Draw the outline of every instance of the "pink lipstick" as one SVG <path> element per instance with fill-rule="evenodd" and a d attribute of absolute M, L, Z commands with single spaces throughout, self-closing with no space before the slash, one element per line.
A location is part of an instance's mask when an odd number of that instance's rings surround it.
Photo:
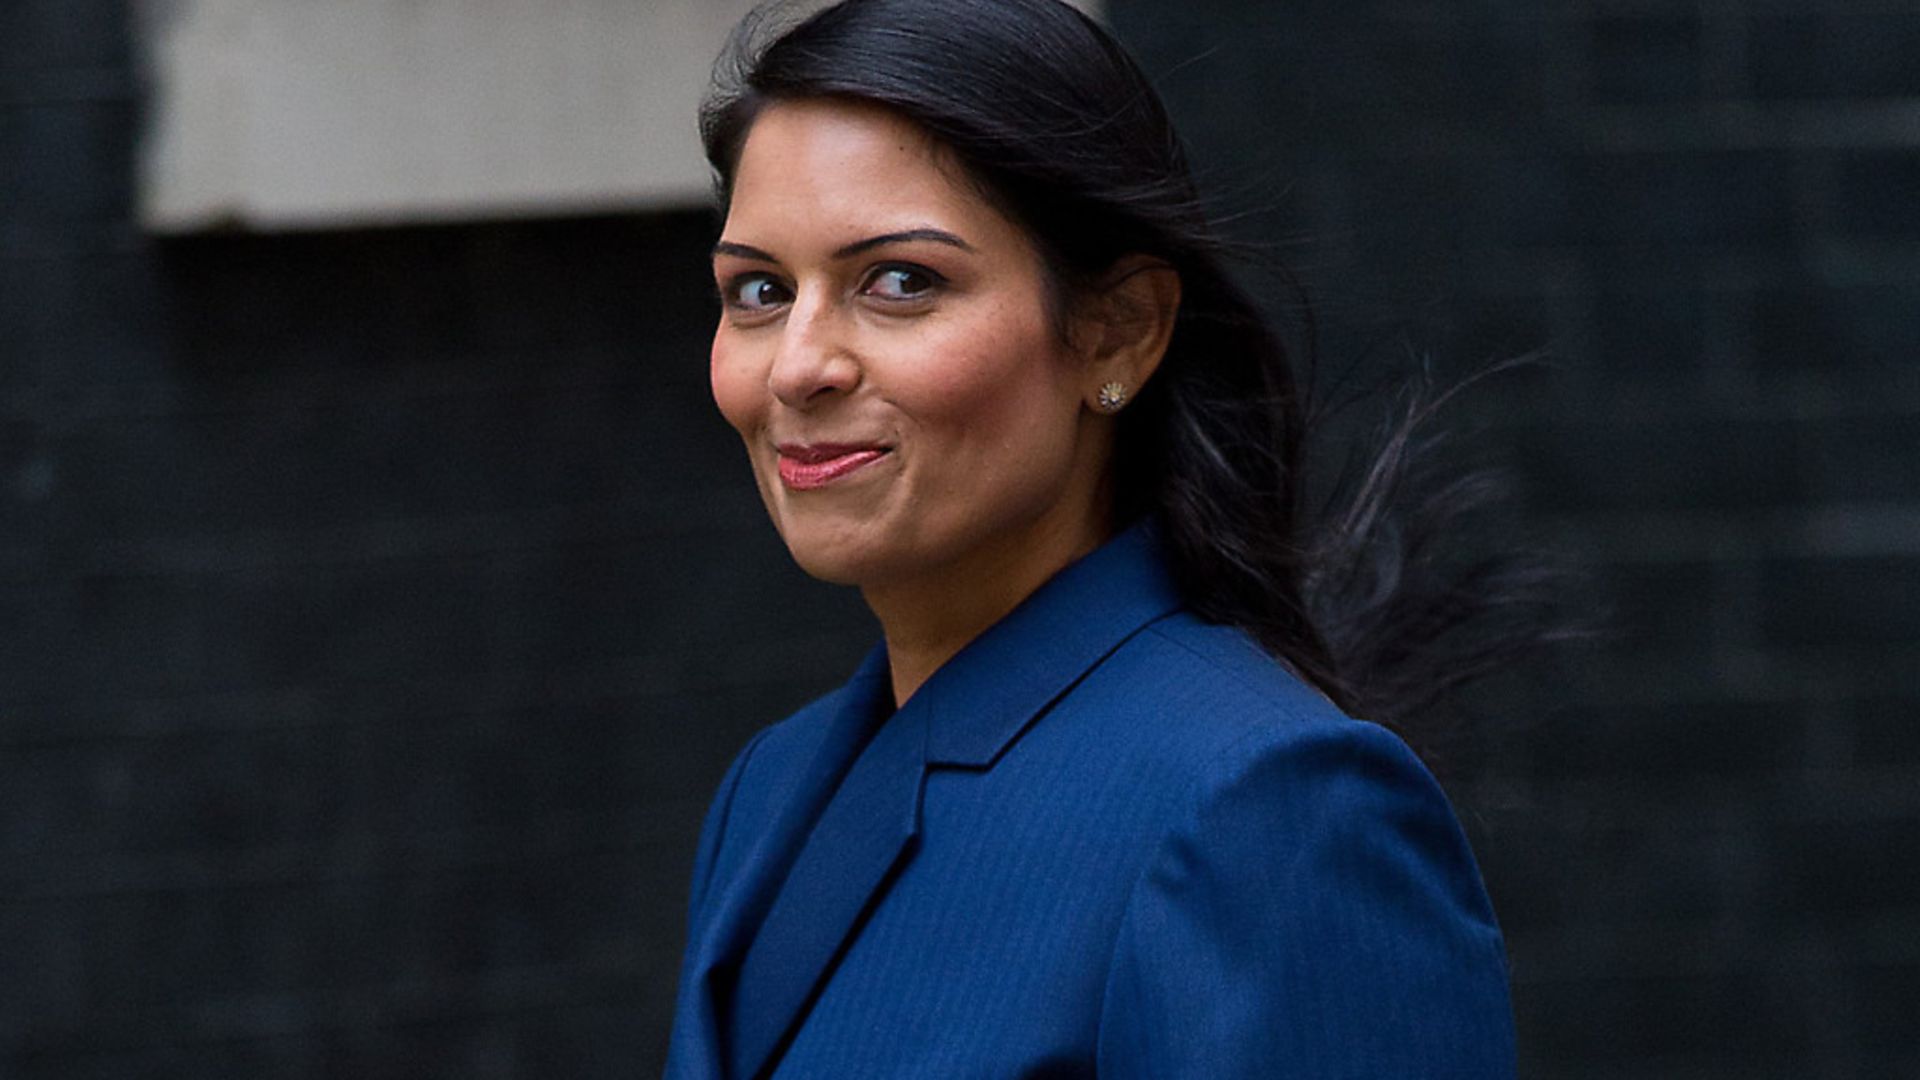
<path fill-rule="evenodd" d="M 821 488 L 851 474 L 880 459 L 890 451 L 886 448 L 869 445 L 816 444 L 782 444 L 777 447 L 779 455 L 779 473 L 784 484 L 792 490 L 805 491 Z"/>

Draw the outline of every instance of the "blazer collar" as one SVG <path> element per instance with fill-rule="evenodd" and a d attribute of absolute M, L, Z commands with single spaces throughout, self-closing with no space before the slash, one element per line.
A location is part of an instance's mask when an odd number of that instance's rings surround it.
<path fill-rule="evenodd" d="M 1157 527 L 1143 520 L 1055 576 L 1006 617 L 975 640 L 929 678 L 911 701 L 928 710 L 927 764 L 988 767 L 1033 720 L 1111 652 L 1147 624 L 1180 607 L 1180 597 L 1166 564 Z"/>
<path fill-rule="evenodd" d="M 742 958 L 738 979 L 730 1002 L 728 1076 L 741 1079 L 760 1076 L 770 1062 L 776 1061 L 787 1036 L 836 962 L 860 920 L 912 854 L 919 831 L 925 743 L 924 715 L 910 703 L 882 725 L 858 756 L 819 815 Z"/>
<path fill-rule="evenodd" d="M 862 919 L 912 856 L 919 830 L 922 786 L 927 768 L 938 765 L 986 767 L 1040 714 L 1096 664 L 1146 624 L 1180 606 L 1153 528 L 1141 524 L 1061 572 L 934 674 L 904 706 L 873 728 L 892 706 L 884 648 L 876 649 L 841 694 L 836 716 L 796 795 L 755 848 L 746 877 L 729 892 L 709 955 L 738 957 L 738 979 L 726 1000 L 726 1076 L 755 1077 L 778 1059 L 780 1049 Z"/>
<path fill-rule="evenodd" d="M 856 759 L 892 711 L 889 671 L 884 647 L 873 649 L 851 680 L 822 703 L 828 714 L 822 734 L 807 754 L 805 767 L 796 771 L 793 788 L 782 797 L 780 810 L 754 840 L 740 872 L 714 899 L 717 909 L 695 943 L 698 959 L 691 984 L 681 991 L 692 999 L 682 1004 L 691 1029 L 683 1036 L 676 1031 L 676 1040 L 674 1080 L 717 1080 L 725 1075 L 729 1044 L 739 1044 L 737 1025 L 721 1025 L 730 1008 L 743 959 L 770 912 L 814 828 Z"/>

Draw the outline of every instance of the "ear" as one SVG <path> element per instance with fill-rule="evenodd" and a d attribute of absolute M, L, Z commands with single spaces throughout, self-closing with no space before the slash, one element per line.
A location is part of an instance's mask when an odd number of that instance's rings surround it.
<path fill-rule="evenodd" d="M 1175 327 L 1182 293 L 1180 274 L 1166 261 L 1144 255 L 1124 256 L 1103 279 L 1100 293 L 1089 306 L 1084 327 L 1087 366 L 1084 399 L 1095 412 L 1115 414 L 1146 385 L 1163 359 Z"/>

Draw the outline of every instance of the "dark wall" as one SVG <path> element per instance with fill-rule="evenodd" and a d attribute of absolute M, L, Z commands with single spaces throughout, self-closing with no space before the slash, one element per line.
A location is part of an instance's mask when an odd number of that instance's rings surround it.
<path fill-rule="evenodd" d="M 1296 265 L 1320 297 L 1328 364 L 1390 362 L 1423 350 L 1443 373 L 1545 347 L 1551 366 L 1496 382 L 1469 411 L 1517 473 L 1528 518 L 1592 567 L 1594 600 L 1612 607 L 1613 636 L 1495 720 L 1498 755 L 1461 797 L 1510 941 L 1526 1075 L 1565 1077 L 1920 1076 L 1920 643 L 1920 113 L 1920 9 L 1909 3 L 1752 1 L 1487 3 L 1120 1 L 1115 21 L 1156 74 L 1205 171 L 1247 217 L 1241 229 Z"/>
<path fill-rule="evenodd" d="M 871 632 L 856 601 L 795 572 L 766 523 L 737 442 L 706 401 L 707 213 L 278 237 L 143 238 L 131 222 L 132 159 L 139 117 L 121 4 L 7 0 L 0 7 L 0 721 L 0 1076 L 11 1078 L 644 1076 L 662 1060 L 694 833 L 719 773 L 751 732 L 845 675 Z"/>
<path fill-rule="evenodd" d="M 0 1074 L 9 1077 L 603 1076 L 649 1074 L 662 1055 L 692 834 L 713 783 L 747 733 L 845 674 L 872 631 L 854 599 L 792 571 L 765 522 L 734 441 L 705 402 L 704 214 L 157 242 L 131 224 L 132 158 L 141 113 L 121 0 L 0 2 Z M 1118 0 L 1114 21 L 1162 81 L 1212 182 L 1314 287 L 1330 360 L 1382 366 L 1417 348 L 1451 369 L 1546 344 L 1558 363 L 1489 388 L 1472 413 L 1516 466 L 1529 519 L 1595 566 L 1595 596 L 1616 608 L 1615 635 L 1510 713 L 1494 757 L 1458 787 L 1510 939 L 1528 1076 L 1916 1076 L 1920 1042 L 1907 1002 L 1920 995 L 1920 485 L 1920 123 L 1920 16 L 1897 4 L 1551 2 L 1513 5 Z"/>

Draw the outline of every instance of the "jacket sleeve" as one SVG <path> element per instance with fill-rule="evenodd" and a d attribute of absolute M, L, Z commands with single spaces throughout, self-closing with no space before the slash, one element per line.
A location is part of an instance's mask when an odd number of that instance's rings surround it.
<path fill-rule="evenodd" d="M 1131 1078 L 1509 1078 L 1515 1074 L 1513 1035 L 1503 947 L 1477 870 L 1443 793 L 1403 743 L 1376 725 L 1349 721 L 1245 738 L 1210 769 L 1136 881 L 1114 948 L 1103 1005 L 1098 1051 L 1100 1076 Z"/>

